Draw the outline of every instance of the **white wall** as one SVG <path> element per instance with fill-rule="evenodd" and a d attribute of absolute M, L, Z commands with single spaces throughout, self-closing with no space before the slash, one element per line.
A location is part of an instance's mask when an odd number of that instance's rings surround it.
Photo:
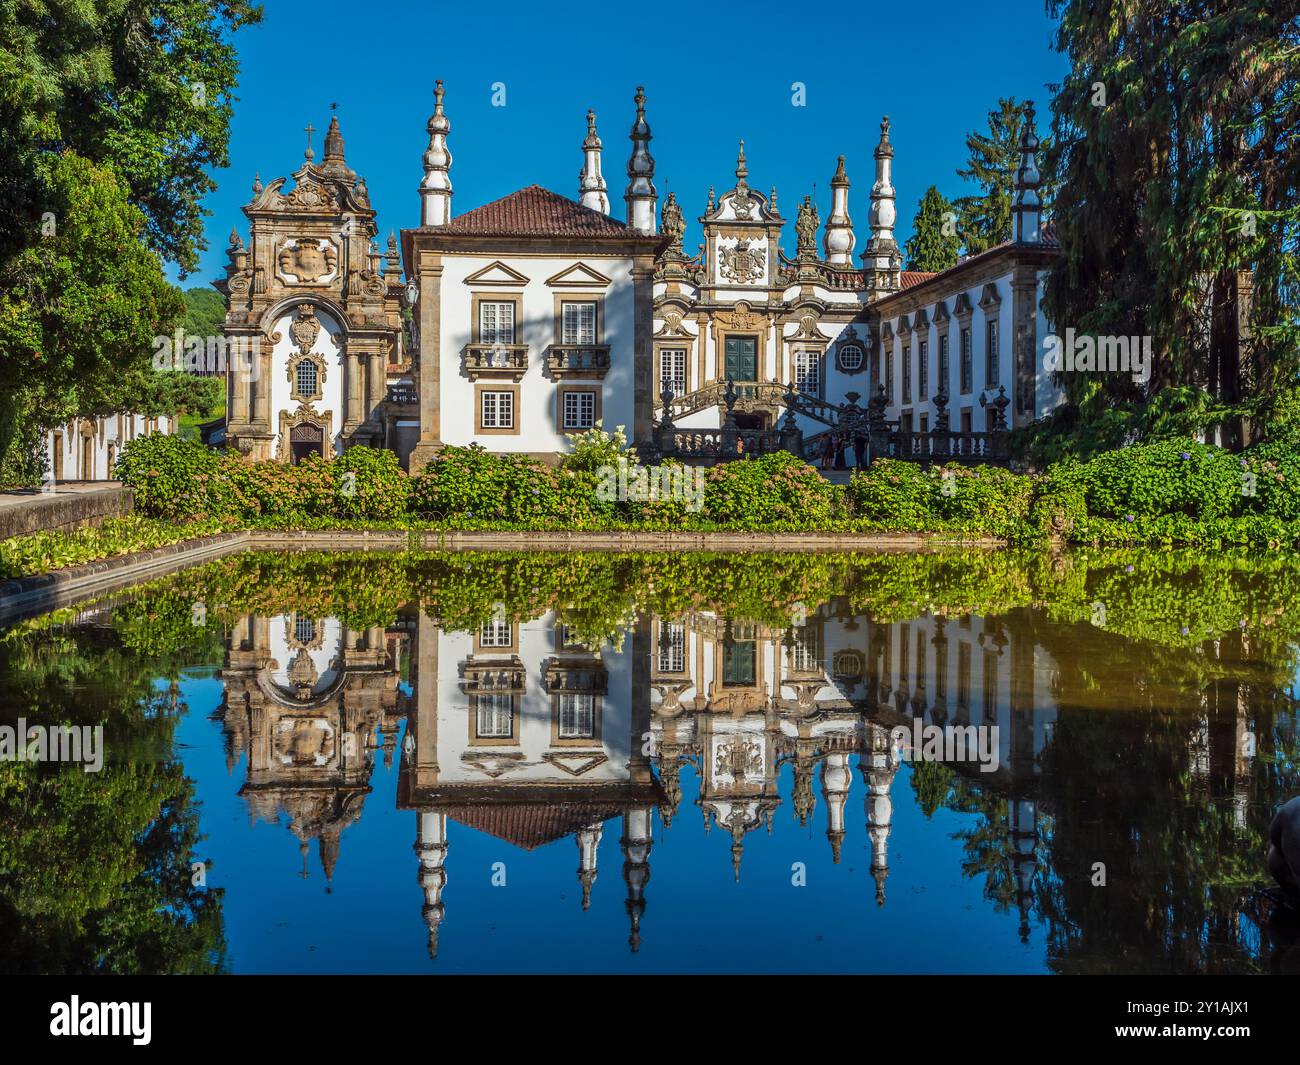
<path fill-rule="evenodd" d="M 122 414 L 89 419 L 74 419 L 45 433 L 44 480 L 54 477 L 62 481 L 89 480 L 112 480 L 112 463 L 120 457 L 123 445 L 137 437 L 158 433 L 170 434 L 175 432 L 178 420 L 174 417 L 164 416 L 154 419 L 139 414 Z M 94 428 L 91 435 L 83 437 L 82 424 L 89 424 Z M 89 463 L 89 470 L 82 464 Z"/>
<path fill-rule="evenodd" d="M 343 406 L 343 378 L 345 372 L 343 350 L 344 337 L 340 323 L 321 307 L 313 304 L 313 309 L 321 326 L 311 351 L 325 357 L 326 371 L 321 387 L 321 399 L 308 405 L 317 413 L 332 411 L 333 453 L 336 457 L 342 450 L 342 426 L 346 412 Z M 297 411 L 299 402 L 291 399 L 292 387 L 287 375 L 288 361 L 298 351 L 290 335 L 290 328 L 296 316 L 297 306 L 276 318 L 271 334 L 280 336 L 271 353 L 271 394 L 272 428 L 276 435 L 272 445 L 272 455 L 277 454 L 280 446 L 279 411 Z"/>
<path fill-rule="evenodd" d="M 632 436 L 634 405 L 634 307 L 631 257 L 586 256 L 560 257 L 443 254 L 439 345 L 441 378 L 440 410 L 442 442 L 460 447 L 476 442 L 495 452 L 568 453 L 567 435 L 560 431 L 556 408 L 557 383 L 603 388 L 601 420 L 608 432 L 620 425 Z M 516 342 L 528 344 L 529 367 L 519 383 L 518 434 L 476 434 L 475 383 L 465 374 L 463 352 L 476 333 L 472 316 L 472 296 L 476 293 L 498 293 L 505 297 L 522 294 L 521 320 L 516 323 Z M 611 368 L 603 380 L 554 381 L 545 370 L 547 350 L 556 341 L 555 293 L 576 293 L 604 297 L 604 317 L 598 342 L 611 346 Z M 611 280 L 605 289 L 546 284 L 547 280 L 581 261 Z M 528 279 L 526 284 L 506 286 L 465 283 L 467 278 L 500 261 Z M 481 378 L 478 383 L 514 383 L 508 378 Z"/>

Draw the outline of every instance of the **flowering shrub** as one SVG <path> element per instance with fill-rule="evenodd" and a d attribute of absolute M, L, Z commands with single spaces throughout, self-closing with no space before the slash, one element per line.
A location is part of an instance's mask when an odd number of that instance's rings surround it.
<path fill-rule="evenodd" d="M 410 490 L 410 479 L 401 468 L 397 455 L 392 450 L 363 447 L 350 447 L 332 464 L 333 486 L 332 501 L 334 514 L 342 519 L 353 518 L 376 521 L 396 520 L 406 512 Z"/>
<path fill-rule="evenodd" d="M 1244 500 L 1250 511 L 1290 521 L 1300 520 L 1300 452 L 1291 440 L 1280 439 L 1265 442 L 1247 451 L 1242 458 L 1242 472 L 1252 475 L 1249 486 L 1255 493 Z"/>
<path fill-rule="evenodd" d="M 1191 441 L 1160 442 L 1103 454 L 1085 464 L 1062 463 L 1035 477 L 988 466 L 928 469 L 899 460 L 879 460 L 868 469 L 854 471 L 847 488 L 827 482 L 815 468 L 784 452 L 717 465 L 704 475 L 702 511 L 693 476 L 654 501 L 637 489 L 637 471 L 621 433 L 584 433 L 557 470 L 526 456 L 494 454 L 477 445 L 444 448 L 423 472 L 407 478 L 392 452 L 355 446 L 330 463 L 311 457 L 297 466 L 256 461 L 167 435 L 141 438 L 127 445 L 117 466 L 120 478 L 135 490 L 137 512 L 144 517 L 179 523 L 246 523 L 269 527 L 326 528 L 350 523 L 435 521 L 459 528 L 594 530 L 624 528 L 760 531 L 902 530 L 999 536 L 1015 542 L 1050 538 L 1090 543 L 1295 542 L 1300 536 L 1300 458 L 1288 439 L 1271 441 L 1239 455 Z"/>
<path fill-rule="evenodd" d="M 1226 450 L 1189 440 L 1168 440 L 1105 452 L 1079 468 L 1089 514 L 1104 518 L 1125 520 L 1130 513 L 1135 518 L 1179 514 L 1207 520 L 1243 512 L 1243 476 L 1239 458 Z"/>
<path fill-rule="evenodd" d="M 630 465 L 636 462 L 637 456 L 634 449 L 629 448 L 623 426 L 618 426 L 612 434 L 605 432 L 601 422 L 597 421 L 591 430 L 571 435 L 569 439 L 570 451 L 561 462 L 561 468 L 576 471 L 596 472 L 602 467 L 614 467 L 621 456 Z"/>
<path fill-rule="evenodd" d="M 1022 531 L 1029 512 L 1034 493 L 1034 479 L 999 467 L 987 466 L 966 467 L 954 466 L 930 473 L 939 477 L 940 487 L 933 507 L 939 518 L 967 528 L 977 528 L 995 535 L 1013 536 Z"/>
<path fill-rule="evenodd" d="M 935 523 L 937 503 L 941 485 L 939 473 L 925 471 L 917 464 L 898 460 L 880 459 L 864 470 L 854 470 L 849 484 L 848 495 L 854 514 L 869 521 L 885 523 L 901 530 L 917 530 L 930 527 Z"/>
<path fill-rule="evenodd" d="M 468 447 L 446 447 L 412 480 L 410 508 L 413 513 L 429 519 L 463 517 L 490 522 L 530 522 L 569 508 L 562 505 L 554 471 L 542 463 L 524 456 L 492 454 L 476 444 Z"/>
<path fill-rule="evenodd" d="M 134 491 L 135 510 L 144 516 L 170 520 L 200 521 L 230 516 L 238 512 L 240 507 L 227 473 L 228 461 L 225 455 L 198 442 L 162 434 L 135 438 L 124 446 L 115 468 L 115 476 Z"/>
<path fill-rule="evenodd" d="M 757 459 L 741 460 L 718 465 L 709 472 L 705 488 L 703 513 L 711 521 L 744 529 L 762 528 L 773 525 L 802 529 L 824 528 L 838 516 L 837 487 L 827 482 L 815 468 L 786 452 L 776 452 Z"/>

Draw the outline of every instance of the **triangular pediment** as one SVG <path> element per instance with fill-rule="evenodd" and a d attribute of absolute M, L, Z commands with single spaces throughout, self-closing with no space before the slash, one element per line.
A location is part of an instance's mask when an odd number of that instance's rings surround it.
<path fill-rule="evenodd" d="M 525 285 L 530 281 L 527 277 L 503 262 L 496 261 L 466 277 L 464 283 L 468 285 L 487 286 L 507 286 L 516 287 Z"/>
<path fill-rule="evenodd" d="M 477 770 L 492 779 L 497 779 L 514 770 L 526 767 L 523 756 L 517 753 L 504 753 L 497 755 L 487 753 L 467 752 L 462 755 L 462 763 Z"/>
<path fill-rule="evenodd" d="M 580 776 L 609 760 L 603 752 L 583 752 L 565 753 L 550 751 L 543 755 L 543 759 L 563 771 L 573 776 Z"/>
<path fill-rule="evenodd" d="M 559 272 L 547 279 L 546 284 L 553 287 L 602 288 L 609 286 L 612 282 L 610 278 L 600 273 L 584 263 L 579 262 Z"/>

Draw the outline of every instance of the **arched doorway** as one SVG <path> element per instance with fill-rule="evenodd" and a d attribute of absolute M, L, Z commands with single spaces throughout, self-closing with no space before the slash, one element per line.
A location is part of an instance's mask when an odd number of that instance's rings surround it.
<path fill-rule="evenodd" d="M 313 454 L 324 457 L 324 435 L 320 426 L 308 423 L 293 426 L 290 432 L 290 460 L 292 464 L 297 465 L 309 456 Z"/>

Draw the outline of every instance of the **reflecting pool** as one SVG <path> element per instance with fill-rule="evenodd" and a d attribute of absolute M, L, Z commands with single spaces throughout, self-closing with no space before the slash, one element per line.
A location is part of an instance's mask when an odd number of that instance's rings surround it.
<path fill-rule="evenodd" d="M 1278 556 L 1145 553 L 744 554 L 256 553 L 226 558 L 0 632 L 0 726 L 102 726 L 103 769 L 8 756 L 0 762 L 0 970 L 10 972 L 1264 972 L 1300 969 L 1296 930 L 1256 898 L 1271 813 L 1300 790 L 1297 732 L 1300 562 Z"/>

